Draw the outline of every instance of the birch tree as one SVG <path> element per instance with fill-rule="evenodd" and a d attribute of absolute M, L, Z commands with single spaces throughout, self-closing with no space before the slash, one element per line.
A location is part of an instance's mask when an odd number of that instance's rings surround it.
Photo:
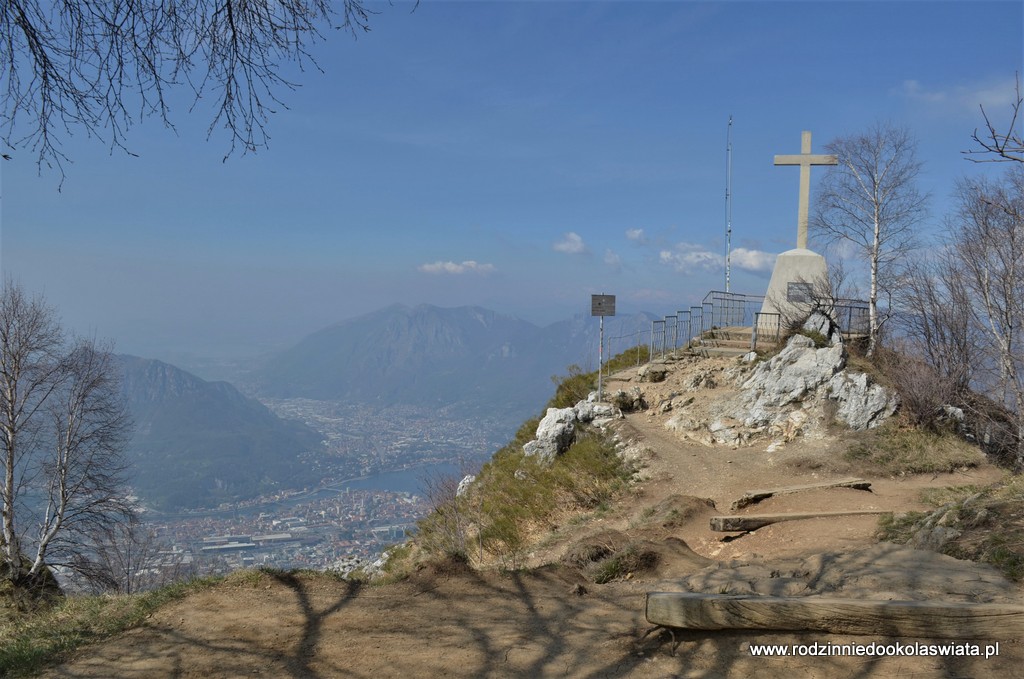
<path fill-rule="evenodd" d="M 118 377 L 109 352 L 92 341 L 67 338 L 53 312 L 39 297 L 30 297 L 17 285 L 7 280 L 0 295 L 0 516 L 2 525 L 0 540 L 0 573 L 19 590 L 30 590 L 45 580 L 47 566 L 64 566 L 87 572 L 89 565 L 88 552 L 92 537 L 105 524 L 129 515 L 123 474 L 126 467 L 121 454 L 127 440 L 129 421 L 120 394 Z"/>
<path fill-rule="evenodd" d="M 916 160 L 916 142 L 907 129 L 879 123 L 863 133 L 836 139 L 826 146 L 826 152 L 837 156 L 839 164 L 828 169 L 819 186 L 816 211 L 810 227 L 828 242 L 849 242 L 867 265 L 869 274 L 868 289 L 869 319 L 867 355 L 874 355 L 880 331 L 890 316 L 889 307 L 880 308 L 880 297 L 889 297 L 902 261 L 915 243 L 915 228 L 926 216 L 927 196 L 920 193 L 915 184 L 922 165 Z"/>
<path fill-rule="evenodd" d="M 1014 413 L 1016 419 L 1017 465 L 1024 464 L 1024 166 L 1013 164 L 1001 180 L 982 178 L 961 180 L 957 189 L 958 210 L 951 223 L 951 238 L 955 264 L 965 273 L 964 280 L 973 297 L 975 310 L 987 339 L 986 345 L 995 374 L 990 382 L 990 396 Z"/>

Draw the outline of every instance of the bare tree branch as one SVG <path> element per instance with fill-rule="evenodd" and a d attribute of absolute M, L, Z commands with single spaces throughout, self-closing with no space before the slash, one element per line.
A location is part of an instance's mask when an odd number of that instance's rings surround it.
<path fill-rule="evenodd" d="M 212 98 L 214 114 L 207 136 L 222 126 L 231 137 L 228 156 L 240 147 L 245 154 L 268 144 L 267 122 L 276 107 L 283 106 L 277 92 L 297 87 L 283 74 L 287 64 L 318 67 L 309 49 L 331 28 L 356 34 L 368 31 L 371 12 L 365 0 L 268 0 L 260 3 L 247 0 L 113 0 L 102 2 L 49 2 L 45 0 L 5 0 L 0 6 L 0 72 L 6 85 L 0 121 L 0 139 L 7 147 L 31 149 L 40 167 L 56 168 L 64 177 L 64 164 L 70 160 L 63 151 L 62 139 L 80 129 L 126 151 L 126 132 L 145 117 L 155 116 L 171 127 L 168 91 L 183 85 L 191 90 L 194 105 Z"/>
<path fill-rule="evenodd" d="M 1000 132 L 991 121 L 983 106 L 978 105 L 985 123 L 985 132 L 980 134 L 977 127 L 972 135 L 972 139 L 982 148 L 962 152 L 973 162 L 1017 162 L 1024 163 L 1024 139 L 1019 128 L 1019 123 L 1024 101 L 1021 91 L 1019 72 L 1016 77 L 1015 100 L 1011 105 L 1012 113 L 1010 121 L 1006 128 L 1006 132 Z"/>

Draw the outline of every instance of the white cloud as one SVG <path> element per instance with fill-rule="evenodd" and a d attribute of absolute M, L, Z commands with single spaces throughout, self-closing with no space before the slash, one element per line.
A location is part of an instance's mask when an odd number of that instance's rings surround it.
<path fill-rule="evenodd" d="M 769 272 L 773 269 L 777 255 L 757 250 L 753 250 L 745 248 L 736 248 L 731 251 L 731 262 L 732 266 L 742 269 L 754 272 Z"/>
<path fill-rule="evenodd" d="M 564 235 L 562 240 L 553 245 L 553 250 L 567 254 L 583 254 L 587 252 L 586 246 L 580 236 L 574 232 L 569 232 Z"/>
<path fill-rule="evenodd" d="M 672 266 L 675 271 L 686 274 L 702 271 L 712 271 L 724 267 L 724 258 L 720 255 L 713 253 L 698 245 L 682 242 L 676 245 L 672 250 L 661 250 L 659 256 L 660 261 L 664 264 Z"/>
<path fill-rule="evenodd" d="M 984 107 L 987 112 L 996 111 L 1001 107 L 1008 107 L 1016 98 L 1015 91 L 1016 81 L 1009 77 L 999 81 L 991 80 L 986 82 L 942 88 L 929 87 L 916 80 L 905 80 L 897 90 L 898 94 L 909 101 L 922 103 L 934 108 L 948 109 L 960 113 L 964 112 L 977 113 L 979 105 Z"/>
<path fill-rule="evenodd" d="M 641 228 L 631 228 L 626 230 L 625 234 L 628 239 L 642 245 L 646 243 L 647 239 L 644 230 Z"/>
<path fill-rule="evenodd" d="M 444 262 L 440 261 L 419 265 L 418 270 L 424 273 L 433 274 L 460 274 L 469 273 L 486 274 L 494 272 L 495 268 L 492 264 L 486 263 L 482 264 L 472 260 L 467 260 L 460 263 L 449 261 Z"/>
<path fill-rule="evenodd" d="M 604 262 L 615 271 L 618 271 L 622 269 L 622 261 L 619 255 L 610 249 L 606 249 L 604 257 Z"/>
<path fill-rule="evenodd" d="M 669 250 L 661 250 L 659 257 L 661 263 L 672 267 L 675 271 L 685 274 L 723 270 L 725 265 L 724 255 L 710 251 L 699 245 L 681 242 Z M 763 251 L 744 248 L 736 248 L 731 251 L 731 267 L 754 272 L 772 272 L 777 255 Z"/>

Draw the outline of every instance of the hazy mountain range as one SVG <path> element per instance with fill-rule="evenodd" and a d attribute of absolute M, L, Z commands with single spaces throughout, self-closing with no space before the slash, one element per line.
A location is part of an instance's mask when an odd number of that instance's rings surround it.
<path fill-rule="evenodd" d="M 341 322 L 311 334 L 292 347 L 270 357 L 254 372 L 257 392 L 275 398 L 303 397 L 312 399 L 429 405 L 463 404 L 469 411 L 479 408 L 507 410 L 517 425 L 525 414 L 537 412 L 552 392 L 551 375 L 563 374 L 570 363 L 593 369 L 597 364 L 598 319 L 580 316 L 543 327 L 480 307 L 443 308 L 429 305 L 414 306 L 394 305 L 378 311 Z M 609 320 L 606 328 L 620 335 L 650 328 L 651 315 L 638 314 Z M 635 345 L 636 339 L 619 341 L 620 346 Z"/>
<path fill-rule="evenodd" d="M 446 408 L 449 417 L 453 406 L 468 419 L 484 412 L 507 428 L 509 437 L 524 419 L 539 412 L 553 391 L 551 376 L 565 373 L 569 363 L 592 369 L 597 363 L 598 319 L 580 316 L 543 327 L 479 307 L 442 308 L 428 305 L 412 307 L 396 305 L 316 331 L 290 348 L 264 359 L 246 375 L 247 389 L 274 399 L 301 398 L 385 406 L 408 404 Z M 252 397 L 248 398 L 226 381 L 207 381 L 167 363 L 130 356 L 118 356 L 124 379 L 124 394 L 137 428 L 130 449 L 134 484 L 144 499 L 160 508 L 212 506 L 224 501 L 242 499 L 282 487 L 292 488 L 317 483 L 310 466 L 299 461 L 302 453 L 320 449 L 322 434 L 299 422 L 281 419 Z M 608 343 L 622 347 L 636 345 L 637 337 L 610 339 L 650 328 L 651 315 L 639 314 L 611 319 L 606 325 Z"/>

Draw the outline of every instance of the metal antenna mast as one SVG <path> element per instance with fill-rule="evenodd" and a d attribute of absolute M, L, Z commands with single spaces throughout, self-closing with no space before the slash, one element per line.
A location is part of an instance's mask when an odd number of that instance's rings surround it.
<path fill-rule="evenodd" d="M 727 142 L 727 169 L 726 204 L 726 242 L 725 265 L 725 291 L 729 293 L 730 289 L 731 260 L 732 206 L 731 176 L 732 172 L 732 148 L 731 133 L 733 120 L 731 114 L 728 121 Z"/>

